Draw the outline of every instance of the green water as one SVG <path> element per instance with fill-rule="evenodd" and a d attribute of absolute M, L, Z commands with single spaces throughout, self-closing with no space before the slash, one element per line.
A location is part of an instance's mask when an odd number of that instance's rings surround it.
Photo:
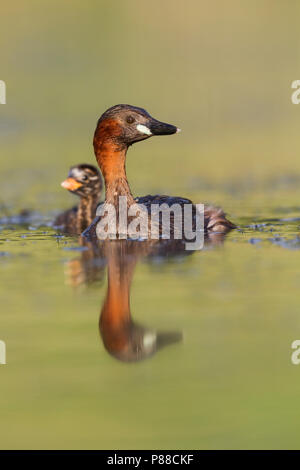
<path fill-rule="evenodd" d="M 98 329 L 99 316 L 107 289 L 106 272 L 100 274 L 94 283 L 86 285 L 80 271 L 81 252 L 76 251 L 77 239 L 56 238 L 54 230 L 45 227 L 32 231 L 16 227 L 1 231 L 1 249 L 8 253 L 1 257 L 1 336 L 7 344 L 7 365 L 1 367 L 1 397 L 2 447 L 91 448 L 206 448 L 297 447 L 299 372 L 297 366 L 291 364 L 291 342 L 299 337 L 299 242 L 295 241 L 299 230 L 299 222 L 271 222 L 267 225 L 229 234 L 223 246 L 198 252 L 182 260 L 139 262 L 135 270 L 131 294 L 131 310 L 133 319 L 150 330 L 182 332 L 182 341 L 166 347 L 144 361 L 129 363 L 118 361 L 105 350 Z"/>
<path fill-rule="evenodd" d="M 299 129 L 300 107 L 291 104 L 291 82 L 299 77 L 299 2 L 268 1 L 188 2 L 143 2 L 135 0 L 108 2 L 65 2 L 32 0 L 1 5 L 1 77 L 7 84 L 7 105 L 0 105 L 1 172 L 0 177 L 0 338 L 7 346 L 7 365 L 0 365 L 0 448 L 162 448 L 299 448 L 299 418 L 300 367 L 291 363 L 291 342 L 300 337 L 299 287 L 300 283 L 300 156 Z M 71 164 L 94 161 L 91 142 L 96 120 L 106 108 L 121 101 L 144 107 L 155 117 L 183 128 L 180 135 L 152 139 L 134 146 L 128 154 L 128 176 L 135 195 L 166 193 L 221 205 L 240 229 L 229 233 L 222 245 L 210 247 L 179 260 L 138 259 L 130 292 L 132 321 L 153 332 L 178 332 L 178 341 L 156 351 L 144 360 L 127 364 L 110 355 L 99 332 L 99 317 L 107 291 L 107 267 L 100 264 L 87 273 L 82 269 L 84 254 L 76 238 L 60 237 L 48 223 L 60 211 L 74 204 L 74 198 L 59 187 Z M 23 227 L 10 218 L 26 208 L 38 212 L 35 218 Z"/>

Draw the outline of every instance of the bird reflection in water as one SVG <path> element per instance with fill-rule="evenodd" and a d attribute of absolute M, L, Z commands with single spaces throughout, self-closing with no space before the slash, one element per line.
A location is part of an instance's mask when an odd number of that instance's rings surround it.
<path fill-rule="evenodd" d="M 99 322 L 99 329 L 106 350 L 113 356 L 121 361 L 130 362 L 140 361 L 151 356 L 163 347 L 178 342 L 182 339 L 182 332 L 162 332 L 151 329 L 136 323 L 132 318 L 130 304 L 130 292 L 133 275 L 139 255 L 135 249 L 138 243 L 125 241 L 114 241 L 107 244 L 106 249 L 108 268 L 108 285 L 106 295 L 101 312 Z"/>
<path fill-rule="evenodd" d="M 102 246 L 100 245 L 88 243 L 83 238 L 79 237 L 78 241 L 79 245 L 78 249 L 81 253 L 79 257 L 69 260 L 65 264 L 65 282 L 75 290 L 81 289 L 81 288 L 103 283 L 105 276 L 105 272 L 106 260 L 103 253 Z"/>
<path fill-rule="evenodd" d="M 99 330 L 105 349 L 115 358 L 124 362 L 136 362 L 150 357 L 163 347 L 168 346 L 181 341 L 183 336 L 181 332 L 175 331 L 157 331 L 135 322 L 131 315 L 130 298 L 131 284 L 137 262 L 143 258 L 159 257 L 165 259 L 179 255 L 180 257 L 191 256 L 193 252 L 184 250 L 181 241 L 175 241 L 166 243 L 162 242 L 154 246 L 146 242 L 141 242 L 126 240 L 110 240 L 94 243 L 81 238 L 80 243 L 82 250 L 81 257 L 70 261 L 66 272 L 68 279 L 68 283 L 74 286 L 95 284 L 98 280 L 102 279 L 106 264 L 108 281 L 106 295 L 101 309 L 99 321 Z M 223 245 L 225 234 L 212 234 L 214 235 L 205 239 L 205 248 L 211 248 Z"/>

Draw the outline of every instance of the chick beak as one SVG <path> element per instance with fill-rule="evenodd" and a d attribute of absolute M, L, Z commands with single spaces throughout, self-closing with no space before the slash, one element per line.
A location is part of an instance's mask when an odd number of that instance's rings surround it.
<path fill-rule="evenodd" d="M 69 177 L 61 183 L 61 186 L 64 188 L 69 190 L 70 191 L 75 191 L 81 187 L 82 185 L 83 184 L 77 181 L 73 178 Z"/>

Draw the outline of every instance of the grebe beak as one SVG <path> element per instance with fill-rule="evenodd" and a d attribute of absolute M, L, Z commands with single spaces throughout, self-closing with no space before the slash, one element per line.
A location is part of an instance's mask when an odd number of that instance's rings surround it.
<path fill-rule="evenodd" d="M 69 177 L 61 183 L 61 186 L 64 188 L 69 190 L 70 191 L 75 191 L 81 187 L 82 185 L 83 184 L 77 181 L 73 178 Z"/>
<path fill-rule="evenodd" d="M 152 119 L 148 124 L 148 126 L 150 130 L 153 135 L 169 135 L 174 134 L 181 131 L 176 126 L 158 121 L 154 119 Z"/>

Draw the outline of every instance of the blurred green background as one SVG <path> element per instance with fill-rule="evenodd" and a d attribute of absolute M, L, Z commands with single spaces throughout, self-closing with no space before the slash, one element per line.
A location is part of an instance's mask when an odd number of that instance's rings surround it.
<path fill-rule="evenodd" d="M 139 265 L 135 274 L 132 295 L 132 311 L 137 320 L 156 329 L 183 330 L 184 342 L 159 352 L 155 357 L 137 364 L 123 364 L 108 356 L 101 344 L 97 328 L 98 316 L 105 293 L 105 281 L 90 288 L 73 289 L 69 284 L 65 266 L 79 254 L 65 249 L 77 247 L 77 239 L 58 240 L 50 227 L 32 231 L 6 223 L 0 230 L 0 292 L 1 296 L 0 339 L 6 340 L 8 365 L 0 367 L 0 448 L 289 448 L 298 447 L 300 369 L 290 364 L 290 344 L 300 333 L 299 307 L 300 259 L 298 245 L 289 245 L 299 234 L 299 222 L 278 222 L 269 230 L 245 227 L 251 222 L 300 216 L 300 141 L 299 136 L 300 106 L 291 104 L 291 82 L 300 78 L 299 2 L 295 0 L 225 1 L 179 0 L 53 1 L 2 2 L 0 9 L 1 78 L 7 85 L 7 105 L 0 105 L 1 170 L 0 175 L 0 217 L 28 208 L 47 214 L 69 207 L 75 199 L 59 187 L 70 165 L 82 162 L 94 163 L 92 139 L 96 121 L 105 109 L 119 102 L 145 107 L 155 117 L 183 128 L 179 136 L 152 139 L 129 149 L 127 171 L 134 195 L 161 192 L 191 197 L 195 202 L 207 201 L 222 205 L 232 220 L 245 229 L 230 234 L 223 247 L 195 254 L 179 264 Z M 273 243 L 277 237 L 288 240 L 286 245 Z"/>

